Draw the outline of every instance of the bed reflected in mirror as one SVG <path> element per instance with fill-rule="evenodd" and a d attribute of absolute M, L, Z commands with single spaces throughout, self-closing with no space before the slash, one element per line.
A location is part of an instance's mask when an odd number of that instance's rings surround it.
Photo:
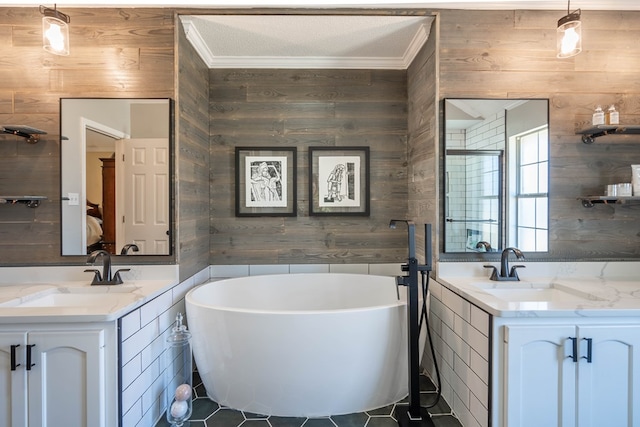
<path fill-rule="evenodd" d="M 107 99 L 63 98 L 61 102 L 61 136 L 62 242 L 62 255 L 84 255 L 100 248 L 114 255 L 170 255 L 172 245 L 169 203 L 170 199 L 170 145 L 171 129 L 170 124 L 171 104 L 169 99 Z M 122 251 L 136 246 L 138 251 Z"/>

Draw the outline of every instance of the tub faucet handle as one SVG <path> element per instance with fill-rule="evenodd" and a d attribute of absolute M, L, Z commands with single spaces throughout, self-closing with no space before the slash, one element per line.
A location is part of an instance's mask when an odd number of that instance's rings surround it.
<path fill-rule="evenodd" d="M 395 278 L 396 292 L 398 302 L 400 299 L 400 294 L 399 287 L 402 286 L 408 286 L 409 282 L 409 276 L 396 276 Z"/>

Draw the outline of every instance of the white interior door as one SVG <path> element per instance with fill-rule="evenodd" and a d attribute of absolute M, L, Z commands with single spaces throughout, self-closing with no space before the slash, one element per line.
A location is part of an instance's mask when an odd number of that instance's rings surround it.
<path fill-rule="evenodd" d="M 125 244 L 134 243 L 140 248 L 139 254 L 169 254 L 169 144 L 166 138 L 147 139 L 127 139 L 116 144 L 116 155 L 122 168 L 116 167 L 116 186 L 120 208 L 118 218 L 120 229 L 116 236 L 117 248 L 121 249 Z"/>

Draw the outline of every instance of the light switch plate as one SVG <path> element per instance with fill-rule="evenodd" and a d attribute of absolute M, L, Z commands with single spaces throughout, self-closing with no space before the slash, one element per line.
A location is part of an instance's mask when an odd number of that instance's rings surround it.
<path fill-rule="evenodd" d="M 68 193 L 69 205 L 71 206 L 75 206 L 79 205 L 79 193 Z"/>

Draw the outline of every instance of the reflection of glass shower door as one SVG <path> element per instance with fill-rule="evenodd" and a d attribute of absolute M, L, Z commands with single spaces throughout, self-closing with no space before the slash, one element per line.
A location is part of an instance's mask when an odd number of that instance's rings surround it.
<path fill-rule="evenodd" d="M 445 177 L 445 252 L 483 252 L 488 250 L 495 251 L 502 250 L 503 174 L 503 150 L 446 150 Z"/>

